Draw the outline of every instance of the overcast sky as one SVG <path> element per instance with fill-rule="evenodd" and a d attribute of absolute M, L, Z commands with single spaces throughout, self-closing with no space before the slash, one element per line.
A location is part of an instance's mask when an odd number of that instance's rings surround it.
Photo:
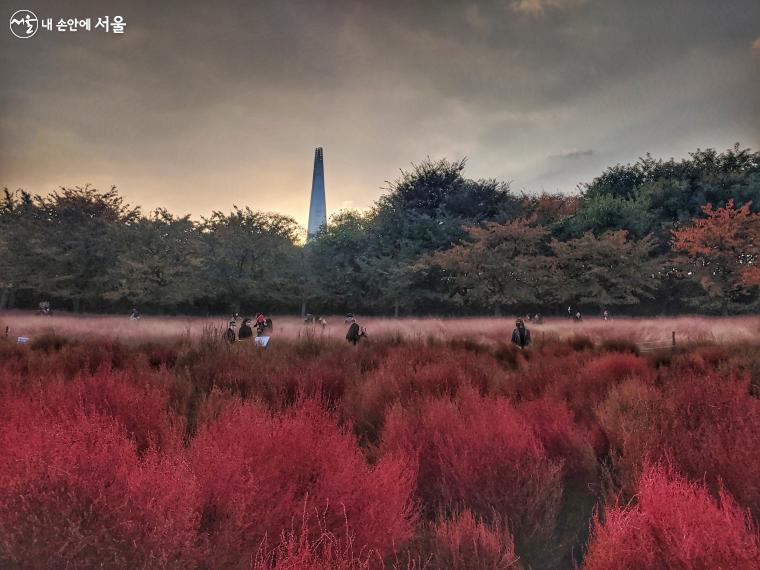
<path fill-rule="evenodd" d="M 319 1 L 68 1 L 0 0 L 7 23 L 15 10 L 30 9 L 40 18 L 125 17 L 126 33 L 40 31 L 24 41 L 13 37 L 6 23 L 0 41 L 0 185 L 43 193 L 62 185 L 117 186 L 131 203 L 200 216 L 237 205 L 292 215 L 302 224 L 306 222 L 314 146 L 324 146 L 328 211 L 369 207 L 401 169 L 426 158 L 468 158 L 468 176 L 511 181 L 513 190 L 571 192 L 612 164 L 633 161 L 645 153 L 677 158 L 698 147 L 726 148 L 735 142 L 760 149 L 760 0 L 669 0 Z"/>

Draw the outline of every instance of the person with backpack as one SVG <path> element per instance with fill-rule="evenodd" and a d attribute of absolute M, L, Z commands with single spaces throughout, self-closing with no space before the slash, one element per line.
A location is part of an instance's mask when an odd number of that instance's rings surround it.
<path fill-rule="evenodd" d="M 530 332 L 525 326 L 523 320 L 518 318 L 516 321 L 516 326 L 512 333 L 511 342 L 521 348 L 525 348 L 531 344 L 531 337 Z"/>

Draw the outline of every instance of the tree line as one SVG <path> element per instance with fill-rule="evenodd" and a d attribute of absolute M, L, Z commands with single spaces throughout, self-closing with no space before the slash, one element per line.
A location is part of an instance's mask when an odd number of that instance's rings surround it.
<path fill-rule="evenodd" d="M 505 312 L 556 314 L 570 305 L 586 313 L 604 310 L 632 314 L 674 314 L 678 313 L 737 314 L 760 310 L 760 153 L 735 146 L 725 151 L 698 150 L 682 160 L 657 160 L 648 155 L 632 164 L 612 166 L 575 194 L 516 195 L 504 181 L 467 179 L 464 161 L 427 160 L 402 173 L 368 211 L 340 211 L 316 237 L 305 244 L 303 229 L 290 217 L 238 207 L 196 220 L 160 209 L 147 213 L 126 203 L 115 188 L 102 192 L 90 187 L 62 188 L 45 196 L 5 189 L 0 204 L 0 308 L 33 307 L 43 298 L 59 308 L 97 312 L 124 311 L 134 305 L 146 312 L 202 314 L 236 311 L 325 312 L 356 311 L 375 314 L 489 314 Z"/>

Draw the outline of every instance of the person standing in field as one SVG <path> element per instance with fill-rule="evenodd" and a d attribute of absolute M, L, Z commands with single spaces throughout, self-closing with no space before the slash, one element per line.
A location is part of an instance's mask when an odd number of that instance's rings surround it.
<path fill-rule="evenodd" d="M 232 319 L 229 323 L 228 328 L 225 332 L 223 337 L 226 341 L 230 343 L 234 343 L 237 339 L 235 330 L 236 326 L 236 321 Z"/>
<path fill-rule="evenodd" d="M 355 346 L 359 341 L 363 337 L 367 336 L 365 328 L 360 326 L 358 322 L 354 319 L 349 328 L 346 335 L 346 340 L 351 344 Z"/>
<path fill-rule="evenodd" d="M 526 328 L 522 319 L 517 319 L 515 328 L 512 334 L 511 342 L 521 348 L 525 348 L 531 344 L 531 338 L 530 331 Z"/>
<path fill-rule="evenodd" d="M 252 327 L 250 326 L 252 322 L 250 318 L 245 318 L 239 330 L 238 335 L 239 340 L 244 340 L 252 337 L 253 335 Z"/>

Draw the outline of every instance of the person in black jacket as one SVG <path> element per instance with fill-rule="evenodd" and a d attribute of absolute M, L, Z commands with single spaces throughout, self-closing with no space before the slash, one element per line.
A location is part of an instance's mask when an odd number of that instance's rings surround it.
<path fill-rule="evenodd" d="M 252 322 L 250 318 L 246 318 L 240 328 L 238 333 L 238 337 L 241 341 L 253 337 L 253 332 L 251 325 L 251 321 Z"/>
<path fill-rule="evenodd" d="M 530 331 L 526 328 L 522 319 L 517 319 L 515 328 L 512 334 L 511 342 L 521 348 L 525 348 L 531 344 L 531 340 Z"/>
<path fill-rule="evenodd" d="M 358 322 L 354 320 L 349 327 L 346 335 L 346 339 L 350 344 L 356 345 L 362 337 L 366 337 L 367 336 L 365 328 L 360 326 Z"/>

